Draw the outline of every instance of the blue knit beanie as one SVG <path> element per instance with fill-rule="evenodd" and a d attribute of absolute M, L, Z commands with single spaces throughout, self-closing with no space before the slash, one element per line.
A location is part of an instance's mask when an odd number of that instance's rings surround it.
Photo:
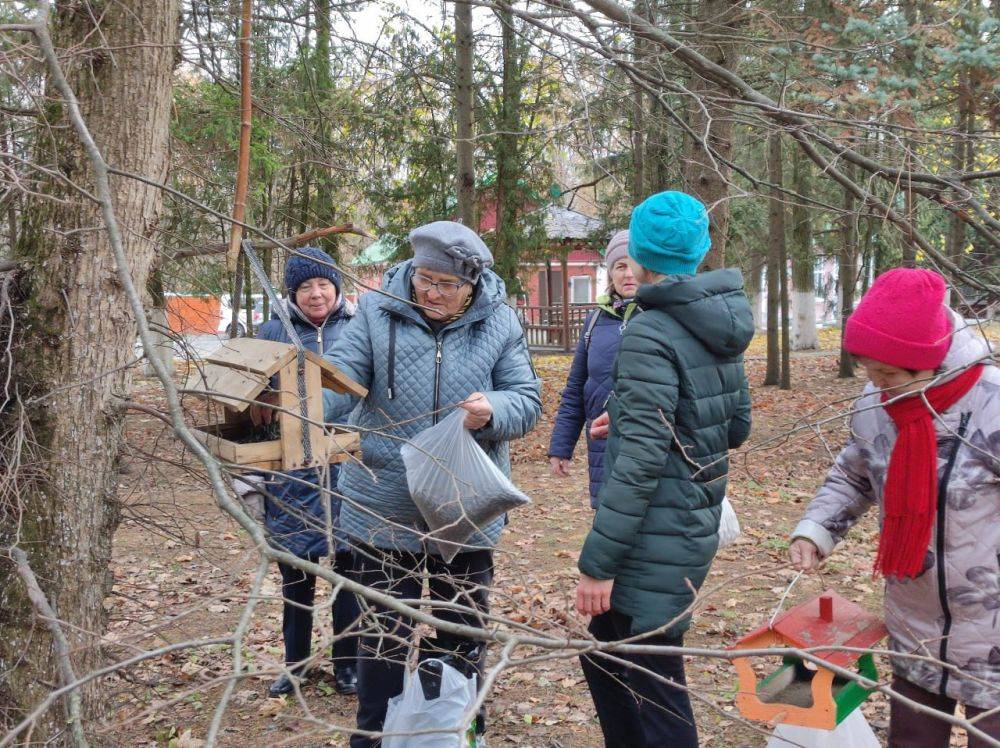
<path fill-rule="evenodd" d="M 666 275 L 694 274 L 711 245 L 709 233 L 709 217 L 705 207 L 699 200 L 685 193 L 676 191 L 665 191 L 649 197 L 633 210 L 629 228 L 629 256 L 640 265 L 652 271 Z"/>
<path fill-rule="evenodd" d="M 327 253 L 316 247 L 304 247 L 289 257 L 285 267 L 284 280 L 286 292 L 290 295 L 294 294 L 298 287 L 307 280 L 314 278 L 324 278 L 330 281 L 336 288 L 339 296 L 341 289 L 341 277 L 339 271 L 332 266 L 333 260 Z"/>

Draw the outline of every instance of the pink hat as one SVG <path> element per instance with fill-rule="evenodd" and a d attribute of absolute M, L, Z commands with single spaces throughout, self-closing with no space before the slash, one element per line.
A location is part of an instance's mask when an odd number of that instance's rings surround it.
<path fill-rule="evenodd" d="M 877 278 L 847 321 L 842 344 L 848 352 L 902 368 L 913 370 L 934 370 L 942 363 L 950 347 L 952 327 L 944 301 L 946 286 L 944 279 L 933 271 L 922 269 L 897 268 L 888 271 Z"/>

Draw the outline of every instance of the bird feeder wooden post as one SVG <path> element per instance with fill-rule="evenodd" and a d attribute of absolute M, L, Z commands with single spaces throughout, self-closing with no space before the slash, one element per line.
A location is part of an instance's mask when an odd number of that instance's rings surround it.
<path fill-rule="evenodd" d="M 337 429 L 325 429 L 323 425 L 322 389 L 326 388 L 360 397 L 368 395 L 366 389 L 315 353 L 305 350 L 305 385 L 306 419 L 302 419 L 298 377 L 298 357 L 296 348 L 290 344 L 250 338 L 228 340 L 189 375 L 187 389 L 212 404 L 222 407 L 222 421 L 196 427 L 194 433 L 212 454 L 225 462 L 247 469 L 264 469 L 284 472 L 343 461 L 360 450 L 358 433 Z M 269 434 L 251 424 L 249 407 L 264 390 L 271 386 L 272 378 L 276 378 L 278 434 Z M 307 458 L 303 442 L 303 431 L 308 430 L 311 455 Z"/>
<path fill-rule="evenodd" d="M 741 714 L 748 719 L 828 730 L 832 730 L 862 703 L 870 692 L 855 681 L 835 675 L 834 671 L 793 656 L 785 656 L 779 669 L 759 682 L 749 656 L 734 659 L 739 681 L 736 704 Z M 815 598 L 787 611 L 773 622 L 743 637 L 734 645 L 734 649 L 758 649 L 770 647 L 788 647 L 817 650 L 813 653 L 824 662 L 846 669 L 853 668 L 868 680 L 876 681 L 878 676 L 872 654 L 842 650 L 822 651 L 823 645 L 868 649 L 888 635 L 885 626 L 879 618 L 830 590 Z"/>

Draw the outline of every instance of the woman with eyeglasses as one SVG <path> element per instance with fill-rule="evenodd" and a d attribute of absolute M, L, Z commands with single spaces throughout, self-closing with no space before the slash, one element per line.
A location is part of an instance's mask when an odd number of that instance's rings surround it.
<path fill-rule="evenodd" d="M 417 228 L 408 235 L 414 256 L 385 272 L 381 289 L 387 294 L 371 293 L 362 296 L 355 316 L 325 358 L 369 389 L 361 402 L 342 394 L 334 411 L 360 430 L 363 464 L 345 462 L 337 485 L 342 496 L 341 526 L 355 549 L 355 575 L 358 582 L 403 600 L 420 599 L 426 576 L 431 600 L 453 606 L 425 608 L 443 620 L 482 627 L 493 575 L 492 551 L 506 521 L 503 517 L 483 527 L 468 540 L 468 548 L 446 563 L 426 541 L 428 530 L 411 498 L 400 453 L 401 444 L 445 416 L 455 405 L 465 410 L 464 423 L 497 466 L 508 475 L 510 470 L 508 443 L 533 429 L 541 413 L 540 380 L 535 374 L 519 320 L 508 304 L 504 282 L 491 269 L 493 256 L 477 234 L 461 224 L 443 220 Z M 412 640 L 413 621 L 374 605 L 379 626 L 366 626 L 358 657 L 358 730 L 378 732 L 383 726 L 388 700 L 402 692 L 407 642 Z M 439 631 L 433 641 L 423 641 L 420 649 L 464 656 L 469 666 L 481 670 L 483 649 L 473 640 Z M 359 734 L 351 737 L 351 748 L 366 748 L 379 742 Z"/>

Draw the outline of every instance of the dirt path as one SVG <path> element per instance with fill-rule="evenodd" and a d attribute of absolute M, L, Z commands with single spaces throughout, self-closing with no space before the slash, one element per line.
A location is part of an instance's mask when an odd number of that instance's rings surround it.
<path fill-rule="evenodd" d="M 130 438 L 137 449 L 123 469 L 122 484 L 128 518 L 115 543 L 115 594 L 108 600 L 113 619 L 106 642 L 117 657 L 187 639 L 222 635 L 231 631 L 245 601 L 255 557 L 232 522 L 220 516 L 200 475 L 182 467 L 191 464 L 155 419 L 142 415 L 130 418 Z M 808 428 L 763 450 L 755 448 L 799 423 L 835 415 L 844 400 L 860 389 L 859 381 L 837 381 L 835 355 L 797 357 L 793 363 L 795 387 L 790 393 L 755 386 L 752 449 L 735 456 L 729 492 L 745 532 L 738 542 L 718 555 L 705 589 L 727 583 L 703 603 L 686 642 L 722 648 L 768 619 L 793 574 L 782 566 L 787 536 L 827 468 L 831 455 L 822 438 Z M 514 479 L 535 502 L 514 515 L 497 554 L 497 586 L 493 606 L 514 620 L 547 630 L 579 629 L 583 624 L 570 609 L 577 576 L 575 562 L 592 515 L 586 497 L 585 466 L 577 459 L 569 480 L 550 477 L 545 456 L 553 416 L 568 364 L 567 357 L 548 357 L 536 361 L 545 382 L 545 416 L 535 433 L 515 445 Z M 183 651 L 154 660 L 109 683 L 119 706 L 106 731 L 108 744 L 193 746 L 205 735 L 225 674 L 231 671 L 230 653 L 222 646 Z M 575 659 L 519 668 L 501 679 L 490 704 L 490 745 L 593 747 L 602 745 L 590 698 Z M 335 695 L 327 681 L 307 686 L 302 701 L 265 699 L 269 673 L 241 680 L 224 722 L 223 745 L 346 745 L 346 739 L 323 728 L 326 722 L 352 726 L 355 700 Z M 723 661 L 690 660 L 687 667 L 691 687 L 719 706 L 695 705 L 703 746 L 764 746 L 764 735 L 732 721 L 735 680 L 732 668 Z M 876 611 L 881 591 L 869 575 L 873 554 L 873 523 L 869 517 L 827 564 L 821 576 L 802 579 L 787 602 L 798 603 L 830 587 Z M 279 576 L 273 568 L 247 637 L 244 656 L 256 672 L 272 669 L 281 657 Z M 878 697 L 863 707 L 878 732 L 884 735 L 885 707 Z M 843 424 L 838 418 L 822 431 L 834 452 L 843 439 Z M 327 617 L 319 616 L 315 644 L 330 640 Z M 154 384 L 143 382 L 136 395 L 155 404 Z M 763 379 L 763 362 L 748 362 L 752 383 Z M 328 601 L 328 590 L 320 584 L 318 601 Z"/>

